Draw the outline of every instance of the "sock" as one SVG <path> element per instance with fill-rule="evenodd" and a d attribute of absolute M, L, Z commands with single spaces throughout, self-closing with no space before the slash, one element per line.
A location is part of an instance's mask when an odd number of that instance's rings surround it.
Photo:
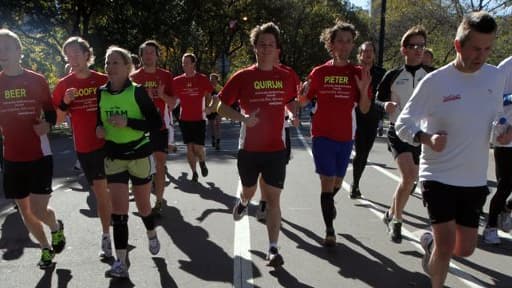
<path fill-rule="evenodd" d="M 333 193 L 327 192 L 322 192 L 321 195 L 321 205 L 322 213 L 325 225 L 326 225 L 327 230 L 334 230 L 333 225 L 333 210 L 334 204 Z"/>
<path fill-rule="evenodd" d="M 128 245 L 128 224 L 127 226 L 128 215 L 122 215 L 112 214 L 113 232 L 114 243 L 116 250 L 126 250 Z"/>
<path fill-rule="evenodd" d="M 269 247 L 269 252 L 273 254 L 277 254 L 278 253 L 278 249 L 277 242 L 270 242 Z"/>
<path fill-rule="evenodd" d="M 50 228 L 51 232 L 53 233 L 57 232 L 60 228 L 61 229 L 60 225 L 57 221 L 56 219 L 55 225 L 54 223 Z"/>
<path fill-rule="evenodd" d="M 155 226 L 154 222 L 154 218 L 153 214 L 149 214 L 148 216 L 142 217 L 141 217 L 145 227 L 147 231 L 149 231 L 154 230 Z"/>
<path fill-rule="evenodd" d="M 116 254 L 118 259 L 122 264 L 126 266 L 127 253 L 127 249 L 116 249 Z"/>
<path fill-rule="evenodd" d="M 110 234 L 108 233 L 102 233 L 102 238 L 109 238 L 110 240 Z"/>

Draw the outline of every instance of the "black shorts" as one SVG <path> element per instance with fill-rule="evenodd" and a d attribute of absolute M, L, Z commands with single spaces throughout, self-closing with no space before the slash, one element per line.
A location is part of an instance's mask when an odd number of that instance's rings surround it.
<path fill-rule="evenodd" d="M 243 150 L 239 150 L 237 160 L 237 164 L 240 177 L 243 187 L 250 187 L 256 185 L 260 173 L 267 184 L 275 187 L 281 189 L 284 187 L 284 182 L 286 174 L 286 165 L 287 159 L 285 150 L 273 152 L 250 152 Z"/>
<path fill-rule="evenodd" d="M 3 182 L 5 197 L 9 199 L 22 199 L 32 194 L 49 195 L 52 191 L 53 163 L 52 156 L 46 156 L 37 160 L 28 162 L 14 162 L 5 160 L 4 163 L 4 182 Z"/>
<path fill-rule="evenodd" d="M 207 118 L 209 120 L 215 120 L 218 115 L 218 114 L 217 112 L 213 112 L 209 114 L 208 113 Z"/>
<path fill-rule="evenodd" d="M 395 132 L 394 125 L 390 125 L 387 135 L 388 139 L 388 147 L 390 148 L 394 158 L 396 159 L 400 154 L 408 152 L 412 153 L 414 163 L 419 166 L 419 159 L 421 152 L 421 146 L 414 146 L 402 141 Z"/>
<path fill-rule="evenodd" d="M 106 179 L 104 162 L 105 156 L 105 152 L 103 148 L 98 150 L 87 153 L 81 153 L 77 152 L 77 157 L 87 180 L 90 185 L 92 184 L 94 180 L 101 180 Z"/>
<path fill-rule="evenodd" d="M 421 186 L 424 205 L 427 208 L 430 220 L 432 224 L 440 224 L 454 220 L 459 225 L 474 228 L 478 228 L 479 224 L 479 218 L 489 190 L 487 186 L 469 187 L 452 186 L 435 181 L 421 181 Z"/>
<path fill-rule="evenodd" d="M 166 154 L 168 154 L 169 133 L 169 129 L 161 129 L 163 130 L 154 131 L 150 133 L 150 140 L 153 150 L 153 152 L 162 152 Z"/>
<path fill-rule="evenodd" d="M 200 121 L 179 121 L 180 128 L 182 133 L 182 137 L 185 144 L 191 143 L 204 146 L 205 140 L 205 133 L 206 123 L 205 119 Z"/>

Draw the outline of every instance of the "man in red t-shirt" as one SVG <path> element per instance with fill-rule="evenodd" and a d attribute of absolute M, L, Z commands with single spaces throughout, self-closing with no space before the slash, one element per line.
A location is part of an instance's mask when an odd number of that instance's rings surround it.
<path fill-rule="evenodd" d="M 107 82 L 107 76 L 89 69 L 94 61 L 93 51 L 88 42 L 80 37 L 71 37 L 64 42 L 61 52 L 71 68 L 71 73 L 59 80 L 53 92 L 53 102 L 57 109 L 58 118 L 57 123 L 63 122 L 66 114 L 70 115 L 74 141 L 77 157 L 88 182 L 95 194 L 97 201 L 97 211 L 102 225 L 101 248 L 100 257 L 112 257 L 112 250 L 109 230 L 111 219 L 111 201 L 108 193 L 104 165 L 105 154 L 103 149 L 104 140 L 96 137 L 97 110 L 98 106 L 96 97 L 98 88 Z"/>
<path fill-rule="evenodd" d="M 55 254 L 61 252 L 65 245 L 65 239 L 62 221 L 57 219 L 54 210 L 48 206 L 49 201 L 52 190 L 53 162 L 47 134 L 51 126 L 56 124 L 56 114 L 52 104 L 49 87 L 44 76 L 23 68 L 20 64 L 22 52 L 21 42 L 16 34 L 6 29 L 0 29 L 0 65 L 3 69 L 0 74 L 0 127 L 4 141 L 4 191 L 6 198 L 14 199 L 18 207 L 26 227 L 35 238 L 41 247 L 41 257 L 38 264 L 42 269 L 52 267 Z M 43 223 L 47 225 L 52 231 L 52 240 L 50 244 L 45 234 Z"/>
<path fill-rule="evenodd" d="M 139 50 L 139 55 L 143 66 L 132 74 L 131 77 L 134 82 L 145 87 L 154 104 L 159 112 L 163 121 L 168 118 L 169 112 L 174 106 L 175 102 L 171 99 L 172 91 L 172 82 L 173 80 L 171 72 L 158 67 L 158 59 L 160 55 L 160 51 L 159 44 L 153 40 L 149 40 L 140 45 Z M 151 131 L 150 137 L 153 148 L 153 154 L 156 164 L 156 173 L 154 179 L 156 201 L 152 211 L 153 214 L 158 215 L 162 212 L 162 208 L 165 202 L 164 196 L 166 165 L 167 156 L 169 148 L 169 133 L 175 133 L 168 129 L 166 123 L 162 121 L 162 125 L 159 131 Z"/>
<path fill-rule="evenodd" d="M 205 153 L 204 149 L 206 122 L 206 114 L 209 114 L 210 109 L 205 108 L 211 103 L 211 95 L 213 88 L 207 76 L 196 71 L 196 56 L 191 53 L 185 53 L 182 58 L 182 65 L 184 73 L 178 76 L 173 79 L 172 95 L 180 100 L 180 105 L 181 109 L 179 125 L 182 132 L 183 140 L 187 147 L 187 159 L 192 171 L 192 182 L 198 182 L 198 176 L 195 163 L 199 162 L 202 176 L 207 177 L 208 171 L 205 161 Z"/>
<path fill-rule="evenodd" d="M 258 185 L 258 178 L 261 174 L 260 189 L 263 196 L 267 201 L 267 218 L 266 222 L 269 238 L 268 265 L 276 267 L 284 264 L 283 256 L 278 252 L 277 244 L 281 222 L 281 214 L 279 201 L 285 178 L 287 161 L 284 134 L 284 127 L 285 105 L 289 106 L 291 111 L 295 111 L 295 102 L 296 88 L 289 72 L 273 65 L 279 46 L 279 29 L 274 23 L 267 23 L 262 26 L 258 26 L 251 31 L 251 40 L 256 56 L 257 63 L 234 74 L 221 91 L 219 95 L 221 103 L 218 107 L 219 113 L 234 120 L 242 122 L 238 156 L 238 170 L 242 186 L 242 193 L 233 210 L 234 221 L 241 219 L 247 212 L 247 205 L 255 193 Z M 240 104 L 242 114 L 230 108 L 237 100 Z"/>
<path fill-rule="evenodd" d="M 366 114 L 369 109 L 371 92 L 369 70 L 357 67 L 350 63 L 348 58 L 353 48 L 357 32 L 352 24 L 339 22 L 332 27 L 326 29 L 322 32 L 321 39 L 324 43 L 326 48 L 333 58 L 326 63 L 314 68 L 308 77 L 308 90 L 301 97 L 301 102 L 304 106 L 315 97 L 317 98 L 317 109 L 312 120 L 313 153 L 316 171 L 319 175 L 321 184 L 321 206 L 323 218 L 326 226 L 326 234 L 323 245 L 328 246 L 336 246 L 336 239 L 333 223 L 336 214 L 336 209 L 334 203 L 334 197 L 341 187 L 350 158 L 356 126 L 353 116 L 355 107 L 359 106 L 361 112 Z"/>

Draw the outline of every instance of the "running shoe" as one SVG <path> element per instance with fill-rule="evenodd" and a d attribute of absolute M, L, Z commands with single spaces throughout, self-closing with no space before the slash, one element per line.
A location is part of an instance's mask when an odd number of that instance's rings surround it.
<path fill-rule="evenodd" d="M 160 243 L 157 236 L 156 235 L 152 238 L 149 238 L 149 250 L 152 255 L 155 255 L 159 253 L 160 249 Z"/>
<path fill-rule="evenodd" d="M 485 244 L 497 245 L 501 243 L 501 241 L 498 235 L 498 229 L 494 227 L 486 227 L 483 232 L 483 240 Z"/>
<path fill-rule="evenodd" d="M 334 247 L 336 244 L 336 238 L 334 229 L 327 229 L 326 231 L 326 235 L 323 241 L 323 245 L 326 247 Z"/>
<path fill-rule="evenodd" d="M 267 213 L 266 207 L 266 203 L 260 201 L 258 206 L 257 209 L 256 213 L 256 217 L 259 222 L 265 222 L 266 220 L 266 211 Z"/>
<path fill-rule="evenodd" d="M 355 187 L 353 185 L 351 191 L 349 195 L 350 199 L 358 199 L 362 197 L 362 195 L 360 191 L 359 187 Z"/>
<path fill-rule="evenodd" d="M 240 220 L 246 213 L 247 215 L 247 206 L 242 204 L 241 201 L 241 199 L 239 198 L 236 203 L 233 209 L 233 219 L 236 221 Z"/>
<path fill-rule="evenodd" d="M 111 269 L 106 272 L 106 274 L 108 277 L 117 278 L 129 278 L 128 269 L 121 261 L 117 260 L 116 260 L 111 267 Z"/>
<path fill-rule="evenodd" d="M 41 257 L 39 262 L 38 263 L 39 267 L 42 269 L 46 269 L 52 267 L 54 264 L 54 262 L 52 261 L 55 255 L 55 252 L 52 250 L 48 248 L 43 248 L 41 251 Z"/>
<path fill-rule="evenodd" d="M 389 230 L 389 223 L 391 222 L 392 218 L 389 214 L 389 210 L 387 210 L 383 216 L 382 219 L 383 222 Z"/>
<path fill-rule="evenodd" d="M 59 253 L 63 251 L 64 247 L 65 247 L 66 241 L 64 233 L 64 226 L 62 221 L 58 219 L 59 229 L 56 231 L 51 233 L 52 239 L 52 247 L 55 252 L 55 253 Z"/>
<path fill-rule="evenodd" d="M 503 231 L 503 232 L 510 232 L 512 229 L 512 220 L 511 213 L 506 211 L 504 211 L 499 214 L 498 215 L 497 221 L 499 229 Z"/>
<path fill-rule="evenodd" d="M 208 169 L 205 162 L 204 161 L 200 161 L 199 164 L 201 172 L 202 177 L 206 177 L 208 174 Z"/>
<path fill-rule="evenodd" d="M 267 255 L 267 262 L 268 260 L 267 266 L 275 267 L 279 267 L 283 265 L 284 264 L 284 260 L 281 254 L 279 254 L 278 249 L 275 247 L 271 247 Z"/>
<path fill-rule="evenodd" d="M 401 243 L 402 241 L 402 235 L 401 230 L 402 226 L 402 222 L 396 219 L 393 219 L 390 223 L 388 227 L 389 231 L 390 238 L 393 242 L 397 243 Z"/>
<path fill-rule="evenodd" d="M 103 235 L 101 241 L 101 246 L 100 257 L 103 258 L 108 258 L 112 257 L 112 251 L 111 240 L 109 236 Z"/>
<path fill-rule="evenodd" d="M 420 239 L 420 243 L 424 251 L 424 255 L 422 259 L 422 265 L 424 272 L 428 275 L 430 275 L 428 264 L 430 260 L 432 251 L 431 250 L 433 241 L 433 237 L 431 233 L 432 232 L 424 232 Z"/>
<path fill-rule="evenodd" d="M 154 207 L 153 206 L 152 211 L 151 213 L 156 216 L 162 215 L 161 214 L 163 210 L 163 206 L 165 205 L 165 199 L 160 199 L 162 200 L 156 200 Z"/>
<path fill-rule="evenodd" d="M 197 172 L 193 172 L 193 175 L 191 180 L 192 182 L 197 183 L 198 181 L 198 176 Z"/>

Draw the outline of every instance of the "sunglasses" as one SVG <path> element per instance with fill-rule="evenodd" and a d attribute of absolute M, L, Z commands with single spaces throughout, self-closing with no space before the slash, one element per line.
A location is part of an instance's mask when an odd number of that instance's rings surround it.
<path fill-rule="evenodd" d="M 427 47 L 426 46 L 425 44 L 408 44 L 404 46 L 406 47 L 405 48 L 409 49 L 413 50 L 411 49 L 419 50 L 423 50 Z"/>

